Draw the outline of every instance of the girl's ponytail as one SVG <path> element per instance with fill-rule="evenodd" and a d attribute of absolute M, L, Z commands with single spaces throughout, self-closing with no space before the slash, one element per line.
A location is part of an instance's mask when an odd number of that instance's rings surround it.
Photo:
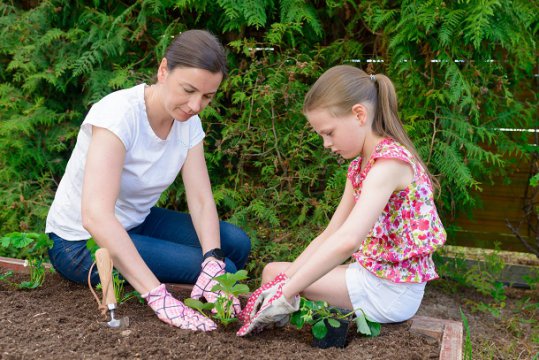
<path fill-rule="evenodd" d="M 376 111 L 373 122 L 373 131 L 380 136 L 389 136 L 403 145 L 408 149 L 421 164 L 428 175 L 434 188 L 438 191 L 439 185 L 437 179 L 433 177 L 428 168 L 419 155 L 414 145 L 406 132 L 398 115 L 398 105 L 396 92 L 393 84 L 389 78 L 381 73 L 374 75 L 370 75 L 370 79 L 375 82 L 378 90 L 377 102 L 376 107 Z"/>

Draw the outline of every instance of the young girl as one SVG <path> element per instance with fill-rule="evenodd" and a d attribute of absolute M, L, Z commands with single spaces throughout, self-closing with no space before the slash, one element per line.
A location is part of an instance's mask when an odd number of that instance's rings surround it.
<path fill-rule="evenodd" d="M 245 325 L 237 332 L 242 336 L 273 323 L 283 324 L 299 306 L 299 294 L 313 300 L 325 300 L 331 305 L 365 312 L 370 320 L 382 323 L 400 322 L 411 318 L 420 306 L 426 282 L 438 278 L 431 254 L 445 242 L 446 234 L 437 212 L 433 196 L 433 179 L 404 130 L 397 113 L 397 98 L 392 82 L 384 74 L 370 75 L 352 66 L 341 65 L 331 68 L 320 77 L 306 95 L 303 111 L 313 129 L 321 136 L 325 147 L 347 159 L 353 159 L 349 167 L 343 196 L 328 226 L 302 253 L 293 263 L 277 262 L 268 264 L 264 269 L 262 279 L 263 286 L 253 293 L 240 316 Z M 341 265 L 352 256 L 353 264 Z"/>

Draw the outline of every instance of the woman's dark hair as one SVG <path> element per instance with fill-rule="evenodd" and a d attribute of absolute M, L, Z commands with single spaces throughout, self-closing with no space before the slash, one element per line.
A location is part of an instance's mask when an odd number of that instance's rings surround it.
<path fill-rule="evenodd" d="M 168 69 L 172 70 L 178 67 L 183 68 L 194 68 L 203 69 L 215 73 L 221 72 L 224 78 L 227 74 L 226 57 L 224 48 L 218 39 L 208 31 L 202 30 L 189 30 L 179 34 L 168 47 L 165 54 Z"/>

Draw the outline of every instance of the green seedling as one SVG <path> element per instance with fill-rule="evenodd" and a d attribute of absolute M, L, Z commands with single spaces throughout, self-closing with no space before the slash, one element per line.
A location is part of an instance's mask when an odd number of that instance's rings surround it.
<path fill-rule="evenodd" d="M 125 292 L 125 286 L 126 280 L 122 278 L 118 271 L 113 268 L 112 277 L 115 297 L 118 304 L 124 303 L 134 298 L 141 303 L 145 302 L 137 291 Z M 93 238 L 91 238 L 86 242 L 86 247 L 90 252 L 93 260 L 95 261 L 95 253 L 99 247 Z M 101 285 L 102 284 L 98 284 L 96 288 L 98 290 L 102 290 Z"/>
<path fill-rule="evenodd" d="M 113 269 L 112 278 L 114 290 L 114 293 L 117 304 L 121 304 L 126 302 L 132 299 L 136 299 L 139 303 L 144 303 L 144 301 L 138 292 L 134 290 L 130 292 L 125 293 L 125 286 L 126 280 L 122 278 L 116 269 Z M 103 289 L 100 283 L 96 287 L 97 290 L 100 291 Z"/>
<path fill-rule="evenodd" d="M 234 316 L 233 297 L 239 298 L 238 297 L 249 292 L 249 287 L 244 284 L 240 284 L 237 282 L 247 279 L 247 271 L 243 270 L 240 270 L 235 273 L 226 273 L 215 278 L 217 282 L 212 289 L 213 292 L 221 292 L 215 303 L 205 303 L 195 299 L 189 298 L 184 301 L 186 305 L 200 312 L 209 317 L 210 316 L 217 320 L 221 323 L 226 326 L 238 320 Z"/>
<path fill-rule="evenodd" d="M 43 259 L 38 258 L 28 260 L 28 265 L 30 273 L 30 280 L 21 282 L 18 286 L 22 289 L 34 289 L 40 286 L 44 283 L 46 270 L 43 264 Z"/>
<path fill-rule="evenodd" d="M 7 283 L 11 285 L 14 284 L 8 280 L 12 275 L 13 277 L 13 272 L 14 271 L 10 270 L 4 273 L 0 273 L 0 281 L 2 281 Z"/>
<path fill-rule="evenodd" d="M 30 275 L 30 280 L 19 283 L 10 283 L 20 289 L 34 289 L 41 286 L 45 281 L 46 270 L 43 264 L 47 254 L 47 250 L 52 247 L 53 243 L 45 233 L 30 233 L 12 232 L 0 238 L 0 249 L 7 251 L 8 250 L 12 251 L 11 256 L 21 259 L 26 259 L 26 263 L 28 267 Z M 0 251 L 3 255 L 5 251 Z M 55 271 L 51 268 L 51 272 Z M 6 281 L 6 278 L 1 279 Z"/>
<path fill-rule="evenodd" d="M 218 297 L 215 303 L 215 308 L 216 312 L 213 316 L 226 326 L 230 323 L 237 321 L 237 318 L 233 316 L 234 314 L 233 302 L 232 298 L 234 297 L 238 298 L 240 295 L 248 293 L 249 289 L 247 285 L 238 283 L 239 281 L 247 279 L 247 271 L 241 270 L 235 273 L 226 273 L 215 278 L 217 284 L 212 289 L 212 291 L 216 292 L 220 291 L 222 295 Z"/>
<path fill-rule="evenodd" d="M 12 282 L 8 279 L 13 275 L 13 271 L 9 271 L 5 273 L 0 275 L 0 281 L 3 281 L 16 288 L 21 289 L 28 289 L 26 290 L 34 289 L 40 287 L 44 283 L 46 271 L 45 267 L 43 265 L 43 259 L 33 259 L 27 260 L 28 268 L 29 268 L 30 280 L 19 282 L 21 283 Z M 54 271 L 51 267 L 50 271 L 53 272 Z"/>
<path fill-rule="evenodd" d="M 305 324 L 311 325 L 311 330 L 314 337 L 318 339 L 322 339 L 328 334 L 328 329 L 327 324 L 332 327 L 337 328 L 341 326 L 340 320 L 349 320 L 355 318 L 358 333 L 373 337 L 378 336 L 381 330 L 380 324 L 369 320 L 361 310 L 361 316 L 356 316 L 355 311 L 347 312 L 342 312 L 341 309 L 329 306 L 327 302 L 323 301 L 316 301 L 308 300 L 302 297 L 300 300 L 300 306 L 299 310 L 293 313 L 289 322 L 301 330 Z"/>

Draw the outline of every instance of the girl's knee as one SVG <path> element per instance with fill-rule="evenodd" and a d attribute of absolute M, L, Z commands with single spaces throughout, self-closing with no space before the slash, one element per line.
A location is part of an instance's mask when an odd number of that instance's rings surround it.
<path fill-rule="evenodd" d="M 264 268 L 262 274 L 262 284 L 266 283 L 273 280 L 279 273 L 284 272 L 289 265 L 291 263 L 281 262 L 271 262 L 273 263 L 268 263 Z"/>

